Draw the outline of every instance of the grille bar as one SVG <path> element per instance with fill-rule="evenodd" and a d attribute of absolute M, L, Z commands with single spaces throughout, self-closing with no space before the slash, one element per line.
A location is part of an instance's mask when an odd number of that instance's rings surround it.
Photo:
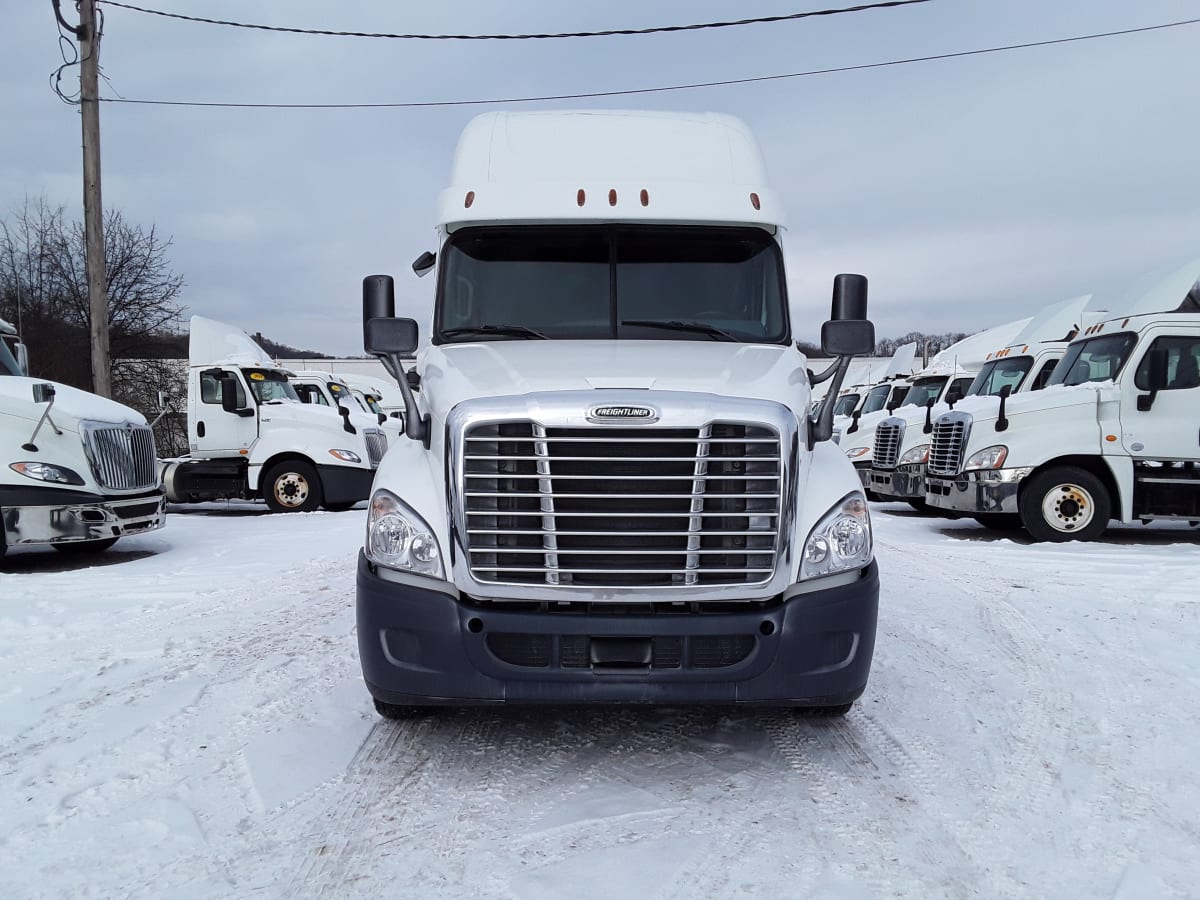
<path fill-rule="evenodd" d="M 969 430 L 970 419 L 964 414 L 946 414 L 934 423 L 927 466 L 929 472 L 940 475 L 958 475 L 962 464 L 962 456 Z"/>
<path fill-rule="evenodd" d="M 366 429 L 364 435 L 368 454 L 369 464 L 372 469 L 377 468 L 386 452 L 387 448 L 387 436 L 381 429 Z"/>
<path fill-rule="evenodd" d="M 114 425 L 102 423 L 84 423 L 83 438 L 86 452 L 93 475 L 100 486 L 113 491 L 136 491 L 150 489 L 158 485 L 157 459 L 152 430 L 146 425 Z"/>
<path fill-rule="evenodd" d="M 873 451 L 873 464 L 880 468 L 894 468 L 898 460 L 904 429 L 903 423 L 890 419 L 882 422 L 877 426 Z"/>

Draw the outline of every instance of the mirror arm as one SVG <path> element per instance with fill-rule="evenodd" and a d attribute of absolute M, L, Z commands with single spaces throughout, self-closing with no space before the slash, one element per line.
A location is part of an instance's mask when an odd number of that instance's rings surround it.
<path fill-rule="evenodd" d="M 55 434 L 61 436 L 63 433 L 54 422 L 50 415 L 50 413 L 55 401 L 55 395 L 51 392 L 47 406 L 36 426 L 32 435 L 27 443 L 22 445 L 22 449 L 31 452 L 37 452 L 38 448 L 34 442 L 43 425 L 48 421 Z"/>
<path fill-rule="evenodd" d="M 399 353 L 393 352 L 384 354 L 376 354 L 400 388 L 405 406 L 404 429 L 407 437 L 416 441 L 420 441 L 425 449 L 429 450 L 431 435 L 430 419 L 428 415 L 420 416 L 412 389 L 408 382 Z"/>
<path fill-rule="evenodd" d="M 1152 388 L 1148 394 L 1142 394 L 1137 397 L 1137 409 L 1140 411 L 1151 411 L 1159 391 L 1157 388 Z"/>
<path fill-rule="evenodd" d="M 1006 404 L 1010 392 L 1007 385 L 999 394 L 999 405 L 998 416 L 993 429 L 997 432 L 1006 431 L 1009 426 L 1009 421 L 1006 416 Z"/>
<path fill-rule="evenodd" d="M 814 375 L 811 369 L 806 370 L 811 384 L 814 385 L 822 383 L 830 378 L 835 372 L 840 364 L 841 359 L 837 359 L 819 375 Z"/>
<path fill-rule="evenodd" d="M 935 398 L 930 398 L 926 405 L 926 418 L 922 433 L 927 434 L 931 433 L 933 429 L 932 420 L 932 409 L 935 403 Z"/>
<path fill-rule="evenodd" d="M 852 360 L 851 356 L 843 356 L 818 377 L 818 382 L 833 378 L 816 415 L 808 417 L 807 441 L 809 452 L 813 449 L 816 443 L 832 438 L 834 409 L 837 397 Z"/>

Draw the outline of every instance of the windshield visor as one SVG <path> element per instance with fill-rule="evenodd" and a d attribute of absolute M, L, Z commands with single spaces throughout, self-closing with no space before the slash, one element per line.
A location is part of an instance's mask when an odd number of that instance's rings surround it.
<path fill-rule="evenodd" d="M 762 229 L 678 226 L 579 225 L 558 227 L 520 226 L 464 229 L 452 235 L 443 249 L 434 343 L 539 337 L 563 339 L 728 340 L 763 343 L 791 343 L 781 257 L 778 245 Z"/>
<path fill-rule="evenodd" d="M 259 404 L 275 400 L 291 400 L 299 402 L 299 398 L 293 387 L 287 380 L 286 376 L 280 372 L 273 370 L 251 369 L 243 369 L 243 373 L 256 399 Z"/>
<path fill-rule="evenodd" d="M 1049 380 L 1049 385 L 1061 384 L 1068 386 L 1111 380 L 1115 378 L 1127 360 L 1136 342 L 1136 334 L 1123 332 L 1073 343 L 1056 366 Z"/>

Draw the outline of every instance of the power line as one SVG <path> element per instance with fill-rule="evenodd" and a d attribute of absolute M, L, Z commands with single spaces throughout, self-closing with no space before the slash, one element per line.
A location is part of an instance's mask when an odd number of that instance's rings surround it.
<path fill-rule="evenodd" d="M 1162 30 L 1200 23 L 1200 17 L 1162 24 L 1061 38 L 893 60 L 780 74 L 645 88 L 520 97 L 437 101 L 387 102 L 375 103 L 295 103 L 231 102 L 101 98 L 104 102 L 146 105 L 193 107 L 307 109 L 439 108 L 499 104 L 513 104 L 639 95 L 738 85 L 882 68 L 1078 42 Z"/>
<path fill-rule="evenodd" d="M 584 32 L 509 34 L 454 34 L 378 33 L 302 28 L 248 23 L 187 15 L 142 7 L 114 0 L 96 0 L 109 6 L 177 20 L 266 31 L 308 35 L 409 40 L 447 40 L 484 41 L 554 39 L 637 35 L 693 31 L 780 22 L 898 7 L 930 2 L 930 0 L 885 0 L 853 6 L 737 20 L 633 29 L 618 29 Z"/>

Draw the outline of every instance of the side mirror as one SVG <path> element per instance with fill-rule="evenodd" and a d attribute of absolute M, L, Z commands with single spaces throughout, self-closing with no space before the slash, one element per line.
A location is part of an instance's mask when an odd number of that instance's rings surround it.
<path fill-rule="evenodd" d="M 378 424 L 383 425 L 387 420 L 387 416 L 381 412 L 377 414 L 377 418 Z"/>
<path fill-rule="evenodd" d="M 32 385 L 32 395 L 35 403 L 47 403 L 53 401 L 56 394 L 54 386 L 48 383 L 40 383 Z"/>
<path fill-rule="evenodd" d="M 397 354 L 402 356 L 414 354 L 418 346 L 419 328 L 415 320 L 407 318 L 372 318 L 366 322 L 365 341 L 365 348 L 368 353 L 375 355 Z"/>
<path fill-rule="evenodd" d="M 238 406 L 238 381 L 230 372 L 222 372 L 218 379 L 221 386 L 221 406 L 224 411 L 243 417 L 248 417 L 254 415 L 254 410 L 250 408 L 242 408 Z"/>
<path fill-rule="evenodd" d="M 412 264 L 412 268 L 414 272 L 418 277 L 422 277 L 432 270 L 436 261 L 436 254 L 426 251 L 421 254 Z"/>
<path fill-rule="evenodd" d="M 874 326 L 867 318 L 867 280 L 864 276 L 855 274 L 840 274 L 835 277 L 831 305 L 831 319 L 822 325 L 821 336 L 822 353 L 833 356 L 852 356 L 868 354 L 874 350 L 875 342 Z"/>
<path fill-rule="evenodd" d="M 160 413 L 166 412 L 168 407 L 167 400 L 167 395 L 164 391 L 160 390 L 157 393 L 157 408 Z"/>
<path fill-rule="evenodd" d="M 406 380 L 411 390 L 416 391 L 420 389 L 421 379 L 420 374 L 414 370 L 407 370 L 405 374 Z"/>
<path fill-rule="evenodd" d="M 952 406 L 963 398 L 963 391 L 961 387 L 955 385 L 948 390 L 945 398 L 945 402 Z"/>
<path fill-rule="evenodd" d="M 1158 392 L 1166 388 L 1167 384 L 1167 354 L 1164 349 L 1158 348 L 1150 351 L 1147 356 L 1147 372 L 1149 393 L 1137 397 L 1137 410 L 1142 411 L 1151 411 Z"/>

